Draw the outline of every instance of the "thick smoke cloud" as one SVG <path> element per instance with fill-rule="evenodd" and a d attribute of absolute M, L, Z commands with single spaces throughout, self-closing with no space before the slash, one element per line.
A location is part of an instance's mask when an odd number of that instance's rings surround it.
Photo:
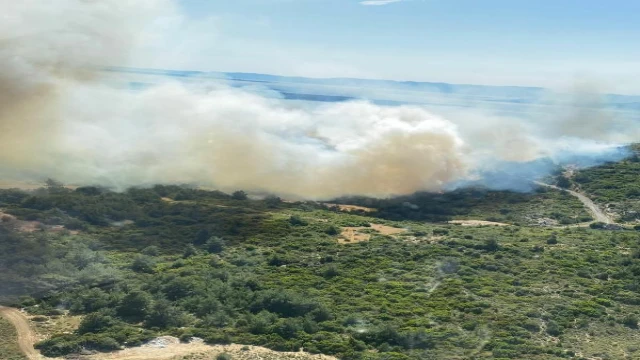
<path fill-rule="evenodd" d="M 382 197 L 409 193 L 420 190 L 438 190 L 495 168 L 505 171 L 501 164 L 529 162 L 545 157 L 557 158 L 578 144 L 589 151 L 630 140 L 634 135 L 613 126 L 614 120 L 606 114 L 587 111 L 586 115 L 559 114 L 557 118 L 543 118 L 536 122 L 502 116 L 479 110 L 447 112 L 445 119 L 417 106 L 384 107 L 365 102 L 356 102 L 297 108 L 286 102 L 263 97 L 256 93 L 220 85 L 167 82 L 137 91 L 112 86 L 95 67 L 102 65 L 126 65 L 149 39 L 161 38 L 168 24 L 182 24 L 161 19 L 181 19 L 178 7 L 170 0 L 105 1 L 63 0 L 51 4 L 35 0 L 4 2 L 0 9 L 8 20 L 0 23 L 0 175 L 39 178 L 50 176 L 67 183 L 104 185 L 119 188 L 157 183 L 191 183 L 228 190 L 239 189 L 318 199 L 354 194 Z M 163 32 L 154 32 L 160 23 Z"/>

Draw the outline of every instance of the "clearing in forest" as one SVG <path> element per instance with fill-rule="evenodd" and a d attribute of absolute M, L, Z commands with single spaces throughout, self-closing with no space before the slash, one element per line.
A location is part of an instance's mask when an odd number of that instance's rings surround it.
<path fill-rule="evenodd" d="M 509 226 L 509 224 L 497 222 L 478 220 L 453 220 L 448 222 L 451 224 L 458 224 L 464 226 Z"/>
<path fill-rule="evenodd" d="M 370 232 L 366 232 L 366 230 L 372 230 L 383 235 L 394 236 L 407 231 L 407 229 L 393 227 L 385 225 L 379 224 L 375 224 L 371 223 L 369 227 L 362 226 L 360 227 L 342 227 L 340 237 L 337 241 L 341 244 L 356 243 L 370 240 L 372 234 Z"/>
<path fill-rule="evenodd" d="M 323 203 L 328 207 L 337 207 L 341 211 L 349 212 L 356 211 L 363 211 L 367 213 L 377 212 L 377 209 L 373 208 L 366 207 L 354 205 L 332 204 L 334 203 Z"/>

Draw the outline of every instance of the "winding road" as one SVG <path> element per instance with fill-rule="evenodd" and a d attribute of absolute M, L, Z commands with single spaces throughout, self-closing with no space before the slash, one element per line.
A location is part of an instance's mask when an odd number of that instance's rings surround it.
<path fill-rule="evenodd" d="M 29 360 L 40 360 L 44 358 L 38 351 L 34 349 L 33 344 L 37 342 L 36 334 L 29 325 L 29 322 L 25 315 L 17 309 L 0 306 L 0 315 L 9 321 L 16 329 L 18 337 L 18 344 L 20 349 Z"/>
<path fill-rule="evenodd" d="M 613 219 L 600 209 L 591 199 L 584 195 L 578 192 L 558 187 L 559 186 L 552 185 L 537 181 L 534 181 L 535 184 L 545 187 L 567 192 L 573 196 L 579 199 L 593 216 L 595 221 L 610 224 L 614 223 Z"/>

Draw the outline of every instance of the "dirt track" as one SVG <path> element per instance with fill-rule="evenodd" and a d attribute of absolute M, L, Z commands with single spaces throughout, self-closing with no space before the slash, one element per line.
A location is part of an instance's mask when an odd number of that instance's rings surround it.
<path fill-rule="evenodd" d="M 244 346 L 235 344 L 227 345 L 207 345 L 202 342 L 182 343 L 176 338 L 168 337 L 160 337 L 165 339 L 167 343 L 160 346 L 145 345 L 138 347 L 130 348 L 110 353 L 100 353 L 92 355 L 79 357 L 80 359 L 93 360 L 156 360 L 160 359 L 173 360 L 189 359 L 194 360 L 214 359 L 219 353 L 230 353 L 234 359 L 243 360 L 338 360 L 334 357 L 323 355 L 316 355 L 300 352 L 278 352 L 256 346 Z M 33 346 L 37 341 L 36 334 L 30 325 L 27 317 L 18 309 L 0 306 L 0 315 L 8 320 L 16 329 L 18 336 L 18 344 L 20 349 L 29 360 L 56 360 L 42 356 Z"/>
<path fill-rule="evenodd" d="M 313 355 L 301 352 L 278 352 L 256 346 L 245 346 L 236 344 L 224 345 L 207 345 L 201 342 L 184 343 L 180 343 L 177 338 L 167 337 L 160 337 L 169 342 L 161 347 L 155 347 L 147 345 L 142 346 L 109 353 L 98 354 L 79 357 L 83 360 L 200 360 L 206 360 L 215 359 L 219 354 L 226 353 L 230 355 L 232 359 L 241 360 L 337 360 L 336 358 L 324 355 Z"/>
<path fill-rule="evenodd" d="M 45 359 L 38 351 L 34 349 L 33 345 L 36 341 L 36 335 L 30 326 L 28 320 L 24 314 L 17 309 L 0 306 L 0 315 L 9 321 L 16 329 L 18 336 L 18 344 L 20 349 L 29 360 L 36 360 Z"/>
<path fill-rule="evenodd" d="M 509 226 L 509 224 L 497 222 L 478 220 L 453 220 L 448 222 L 451 224 L 459 224 L 463 226 L 468 226 L 472 227 L 479 226 Z"/>
<path fill-rule="evenodd" d="M 535 181 L 534 183 L 541 186 L 550 188 L 562 191 L 566 191 L 573 196 L 579 199 L 585 206 L 588 210 L 594 217 L 595 221 L 604 223 L 611 224 L 615 223 L 612 218 L 602 211 L 591 199 L 584 195 L 580 193 L 571 190 L 563 189 L 557 186 Z"/>

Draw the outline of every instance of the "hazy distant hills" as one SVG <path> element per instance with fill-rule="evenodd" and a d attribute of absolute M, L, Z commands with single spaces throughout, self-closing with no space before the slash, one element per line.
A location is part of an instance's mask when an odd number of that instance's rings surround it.
<path fill-rule="evenodd" d="M 233 87 L 247 88 L 273 96 L 291 100 L 334 102 L 362 99 L 385 105 L 417 104 L 435 106 L 472 107 L 485 107 L 498 108 L 504 111 L 520 111 L 522 105 L 600 107 L 604 104 L 610 109 L 626 113 L 632 117 L 640 119 L 640 96 L 610 94 L 595 96 L 585 96 L 573 94 L 559 94 L 540 87 L 505 86 L 494 86 L 429 82 L 400 81 L 345 78 L 316 78 L 296 77 L 251 73 L 231 73 L 129 68 L 108 68 L 107 71 L 124 75 L 131 78 L 130 84 L 136 88 L 144 87 L 158 82 L 163 77 L 186 82 L 201 81 L 215 81 L 224 82 Z"/>

